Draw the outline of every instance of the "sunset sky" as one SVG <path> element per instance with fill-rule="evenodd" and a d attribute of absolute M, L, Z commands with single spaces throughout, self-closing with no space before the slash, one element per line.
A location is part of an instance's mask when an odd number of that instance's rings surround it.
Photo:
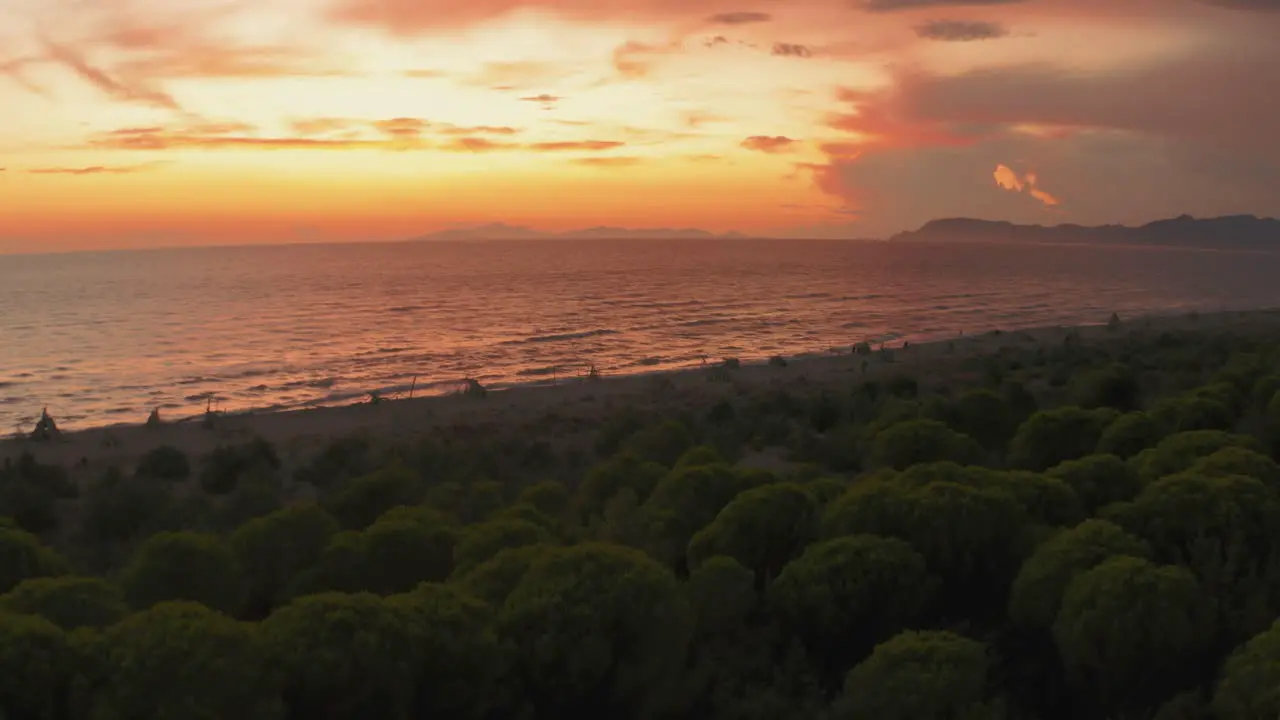
<path fill-rule="evenodd" d="M 497 222 L 555 230 L 601 225 L 683 227 L 775 235 L 874 237 L 920 225 L 931 218 L 962 215 L 1024 222 L 1135 223 L 1177 214 L 1280 213 L 1280 0 L 183 0 L 0 0 L 0 253 L 187 244 L 399 239 L 451 227 Z"/>

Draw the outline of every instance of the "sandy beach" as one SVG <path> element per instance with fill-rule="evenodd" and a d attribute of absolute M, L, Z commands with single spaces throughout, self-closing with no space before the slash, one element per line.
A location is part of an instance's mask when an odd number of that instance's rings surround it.
<path fill-rule="evenodd" d="M 764 361 L 743 363 L 737 370 L 716 371 L 721 361 L 708 360 L 707 367 L 653 374 L 577 379 L 553 385 L 518 386 L 489 392 L 482 398 L 461 394 L 383 400 L 379 402 L 282 412 L 219 415 L 209 428 L 198 420 L 165 423 L 153 428 L 138 424 L 80 430 L 62 426 L 59 439 L 43 442 L 14 438 L 0 441 L 0 458 L 13 458 L 30 451 L 38 460 L 68 467 L 76 478 L 95 477 L 109 465 L 128 469 L 140 455 L 160 445 L 174 446 L 195 459 L 218 446 L 257 436 L 274 443 L 287 465 L 304 459 L 332 438 L 362 433 L 376 442 L 394 442 L 445 427 L 500 427 L 506 430 L 555 425 L 569 432 L 590 428 L 619 410 L 707 406 L 721 399 L 776 388 L 797 392 L 847 386 L 855 381 L 882 379 L 906 374 L 918 377 L 923 386 L 955 378 L 967 360 L 997 353 L 1003 349 L 1059 345 L 1073 332 L 1083 345 L 1172 332 L 1258 334 L 1280 331 L 1280 310 L 1262 310 L 1122 319 L 1119 328 L 1108 328 L 1104 317 L 1096 325 L 989 331 L 921 344 L 890 346 L 892 361 L 877 353 L 858 355 L 845 345 L 840 352 L 788 357 L 785 368 Z"/>

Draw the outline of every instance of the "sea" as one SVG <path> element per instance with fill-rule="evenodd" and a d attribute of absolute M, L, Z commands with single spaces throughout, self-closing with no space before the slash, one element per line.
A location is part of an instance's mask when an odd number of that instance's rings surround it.
<path fill-rule="evenodd" d="M 905 243 L 829 240 L 569 240 L 557 239 L 197 248 L 0 257 L 0 434 L 29 429 L 45 407 L 64 430 L 143 422 L 157 407 L 166 421 L 198 416 L 207 409 L 276 411 L 454 391 L 469 377 L 489 387 L 568 381 L 594 371 L 605 376 L 664 371 L 735 357 L 745 362 L 781 355 L 848 351 L 855 342 L 916 342 L 1000 329 L 1106 322 L 1113 311 L 1122 316 L 1280 307 L 1280 254 L 1117 246 Z"/>

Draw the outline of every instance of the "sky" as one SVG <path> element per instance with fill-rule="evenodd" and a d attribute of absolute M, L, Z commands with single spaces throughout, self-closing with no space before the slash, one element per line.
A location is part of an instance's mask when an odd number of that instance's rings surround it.
<path fill-rule="evenodd" d="M 1033 223 L 1136 223 L 1187 213 L 1280 215 L 1280 0 L 231 0 L 0 0 L 0 253 L 201 244 L 402 239 L 442 229 L 497 222 L 555 231 L 595 226 L 688 227 L 776 236 L 881 237 L 941 217 L 965 216 Z"/>

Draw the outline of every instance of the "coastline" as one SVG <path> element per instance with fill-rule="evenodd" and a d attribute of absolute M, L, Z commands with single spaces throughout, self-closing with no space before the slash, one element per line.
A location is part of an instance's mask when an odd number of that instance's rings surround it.
<path fill-rule="evenodd" d="M 436 427 L 464 425 L 524 425 L 548 421 L 596 422 L 624 408 L 645 409 L 686 405 L 705 405 L 753 391 L 782 388 L 813 391 L 906 374 L 943 378 L 964 362 L 1009 348 L 1060 345 L 1071 332 L 1086 344 L 1166 332 L 1266 332 L 1280 329 L 1280 308 L 1121 318 L 1119 329 L 1108 328 L 1104 317 L 1098 323 L 991 330 L 902 346 L 894 341 L 892 363 L 879 354 L 857 355 L 846 345 L 841 353 L 811 353 L 785 357 L 788 365 L 779 368 L 764 360 L 743 361 L 740 368 L 718 373 L 715 383 L 711 374 L 721 361 L 709 359 L 706 366 L 560 381 L 521 383 L 489 390 L 482 399 L 464 394 L 433 395 L 294 410 L 219 414 L 211 430 L 197 418 L 166 422 L 154 428 L 135 423 L 81 429 L 63 428 L 59 438 L 48 443 L 15 438 L 0 439 L 0 458 L 13 458 L 30 451 L 38 460 L 89 471 L 112 465 L 124 466 L 154 447 L 171 444 L 195 459 L 219 445 L 259 436 L 275 444 L 286 458 L 305 456 L 332 438 L 361 433 L 386 442 L 417 436 Z"/>

